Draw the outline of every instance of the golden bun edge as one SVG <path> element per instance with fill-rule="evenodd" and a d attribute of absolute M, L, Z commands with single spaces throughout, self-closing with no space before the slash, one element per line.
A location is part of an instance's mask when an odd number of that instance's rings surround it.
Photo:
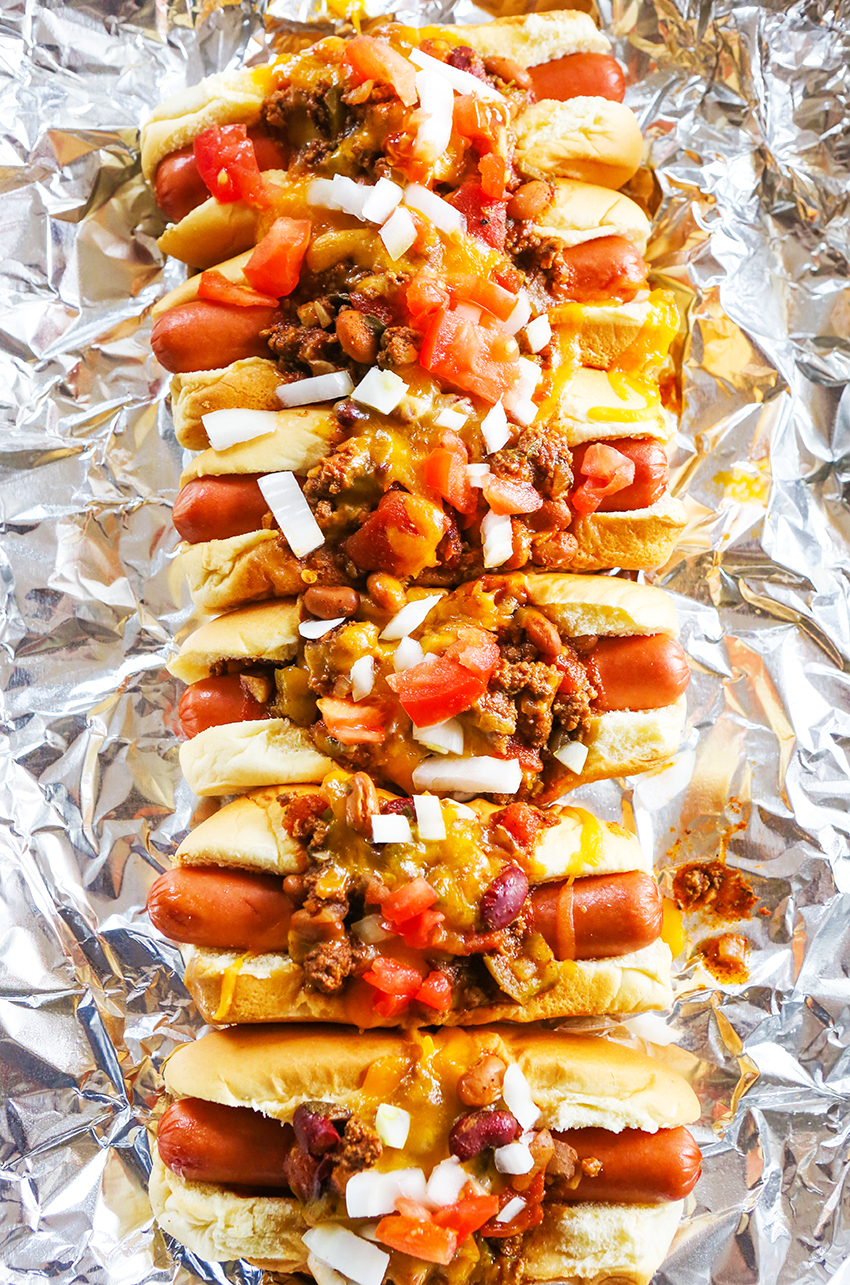
<path fill-rule="evenodd" d="M 666 1255 L 681 1217 L 683 1201 L 657 1206 L 611 1205 L 549 1206 L 542 1223 L 524 1238 L 525 1280 L 573 1285 L 598 1285 L 615 1280 L 621 1285 L 647 1285 Z M 169 1171 L 155 1153 L 149 1191 L 152 1208 L 160 1227 L 204 1260 L 218 1263 L 243 1258 L 268 1271 L 309 1273 L 306 1248 L 301 1238 L 307 1227 L 296 1201 L 286 1197 L 237 1195 L 214 1185 L 181 1179 Z M 394 1281 L 391 1268 L 386 1281 Z"/>

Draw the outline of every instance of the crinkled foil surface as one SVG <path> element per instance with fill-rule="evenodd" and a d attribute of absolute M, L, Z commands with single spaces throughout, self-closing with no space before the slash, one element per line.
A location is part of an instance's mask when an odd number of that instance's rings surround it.
<path fill-rule="evenodd" d="M 656 1038 L 652 1049 L 689 1076 L 701 1097 L 704 1175 L 660 1279 L 670 1285 L 850 1282 L 845 1186 L 850 1118 L 848 897 L 850 513 L 850 309 L 848 217 L 850 14 L 823 2 L 731 4 L 726 0 L 625 0 L 600 14 L 625 64 L 653 166 L 635 185 L 658 219 L 650 259 L 657 281 L 675 290 L 684 315 L 676 487 L 688 493 L 689 523 L 682 549 L 654 579 L 675 594 L 693 667 L 687 740 L 672 771 L 584 790 L 582 800 L 638 829 L 668 883 L 677 862 L 722 854 L 750 880 L 761 911 L 734 928 L 751 941 L 749 982 L 721 989 L 697 960 L 694 948 L 713 926 L 691 915 L 677 969 L 677 1003 L 670 1019 L 618 1028 L 619 1039 Z M 189 825 L 195 803 L 178 772 L 174 685 L 163 665 L 189 615 L 187 592 L 170 569 L 176 540 L 169 519 L 181 464 L 166 405 L 166 379 L 149 354 L 150 307 L 183 270 L 162 262 L 154 240 L 163 226 L 138 171 L 137 125 L 155 103 L 206 73 L 263 56 L 266 26 L 316 17 L 304 8 L 233 5 L 204 13 L 162 0 L 4 0 L 0 33 L 0 242 L 3 430 L 0 436 L 3 736 L 0 758 L 2 833 L 2 1279 L 130 1285 L 169 1280 L 260 1281 L 254 1268 L 202 1264 L 153 1229 L 147 1197 L 148 1125 L 157 1112 L 161 1059 L 201 1028 L 178 974 L 178 953 L 154 934 L 142 911 L 148 888 Z M 407 20 L 451 18 L 451 0 L 408 1 Z"/>

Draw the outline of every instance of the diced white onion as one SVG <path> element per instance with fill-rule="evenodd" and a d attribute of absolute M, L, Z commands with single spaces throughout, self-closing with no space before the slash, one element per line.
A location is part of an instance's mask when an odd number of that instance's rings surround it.
<path fill-rule="evenodd" d="M 293 472 L 279 472 L 260 477 L 257 483 L 295 557 L 302 557 L 324 544 L 324 537 L 303 494 Z"/>
<path fill-rule="evenodd" d="M 528 1173 L 533 1168 L 534 1162 L 533 1157 L 527 1145 L 522 1142 L 513 1142 L 494 1151 L 494 1158 L 496 1169 L 502 1173 L 517 1175 Z"/>
<path fill-rule="evenodd" d="M 390 257 L 394 261 L 398 260 L 416 240 L 417 232 L 416 226 L 409 212 L 399 206 L 380 230 L 380 237 Z"/>
<path fill-rule="evenodd" d="M 484 463 L 466 465 L 466 470 L 471 486 L 475 488 L 480 488 L 483 484 L 485 478 L 491 475 L 491 471 L 490 466 Z"/>
<path fill-rule="evenodd" d="M 471 321 L 476 324 L 480 322 L 482 312 L 481 308 L 471 303 L 462 302 L 457 304 L 454 310 L 455 314 L 464 320 Z"/>
<path fill-rule="evenodd" d="M 414 795 L 413 800 L 420 840 L 429 841 L 437 841 L 444 840 L 447 836 L 441 801 L 437 797 L 430 795 Z"/>
<path fill-rule="evenodd" d="M 376 1131 L 382 1143 L 389 1147 L 397 1149 L 403 1147 L 407 1139 L 410 1127 L 411 1119 L 409 1112 L 395 1106 L 382 1102 L 377 1108 L 375 1125 Z"/>
<path fill-rule="evenodd" d="M 405 816 L 397 814 L 371 814 L 372 841 L 376 843 L 412 843 L 412 834 L 409 822 Z"/>
<path fill-rule="evenodd" d="M 502 325 L 509 335 L 516 335 L 528 322 L 531 316 L 531 305 L 527 293 L 523 290 L 519 290 L 517 298 L 517 302 L 508 318 Z"/>
<path fill-rule="evenodd" d="M 535 362 L 525 357 L 518 358 L 518 365 L 520 369 L 520 385 L 529 392 L 534 391 L 540 382 L 542 375 L 542 371 L 539 365 Z"/>
<path fill-rule="evenodd" d="M 524 427 L 526 427 L 533 423 L 536 418 L 539 409 L 530 397 L 520 399 L 513 404 L 510 409 L 511 418 L 517 423 Z"/>
<path fill-rule="evenodd" d="M 403 638 L 411 633 L 422 624 L 430 612 L 443 595 L 437 594 L 432 594 L 422 598 L 408 603 L 392 617 L 380 635 L 381 640 L 390 641 Z"/>
<path fill-rule="evenodd" d="M 369 190 L 369 194 L 363 206 L 363 218 L 371 222 L 382 225 L 387 221 L 400 202 L 403 196 L 403 188 L 386 177 L 381 177 L 376 185 Z"/>
<path fill-rule="evenodd" d="M 513 1062 L 508 1065 L 503 1079 L 502 1096 L 506 1105 L 524 1130 L 533 1128 L 540 1116 L 540 1111 L 534 1102 L 529 1084 L 518 1063 Z"/>
<path fill-rule="evenodd" d="M 352 664 L 350 672 L 350 677 L 352 688 L 352 697 L 354 701 L 359 701 L 372 692 L 374 684 L 374 656 L 365 654 Z"/>
<path fill-rule="evenodd" d="M 455 1203 L 467 1181 L 468 1176 L 456 1157 L 450 1157 L 439 1164 L 432 1170 L 427 1183 L 425 1203 L 439 1208 Z"/>
<path fill-rule="evenodd" d="M 411 184 L 406 187 L 403 204 L 422 213 L 441 231 L 448 235 L 466 230 L 466 221 L 460 211 L 439 196 L 420 184 Z"/>
<path fill-rule="evenodd" d="M 575 774 L 580 774 L 584 767 L 588 754 L 588 748 L 579 741 L 571 741 L 553 754 L 555 758 Z"/>
<path fill-rule="evenodd" d="M 462 726 L 457 719 L 452 718 L 435 725 L 423 728 L 414 726 L 412 730 L 414 738 L 433 752 L 441 754 L 463 755 L 464 739 Z"/>
<path fill-rule="evenodd" d="M 418 129 L 416 139 L 416 153 L 432 163 L 445 153 L 449 145 L 453 124 L 453 112 L 454 92 L 446 78 L 428 70 L 417 72 L 415 79 L 424 118 Z"/>
<path fill-rule="evenodd" d="M 315 1258 L 340 1272 L 358 1285 L 381 1285 L 389 1262 L 389 1255 L 377 1246 L 365 1240 L 338 1224 L 325 1224 L 309 1229 L 301 1238 Z"/>
<path fill-rule="evenodd" d="M 347 617 L 341 617 L 328 620 L 322 619 L 313 619 L 302 621 L 298 628 L 299 635 L 304 638 L 310 640 L 321 638 L 344 621 Z"/>
<path fill-rule="evenodd" d="M 306 199 L 308 204 L 334 210 L 341 209 L 334 192 L 333 180 L 319 178 L 311 181 L 308 185 Z"/>
<path fill-rule="evenodd" d="M 349 1285 L 347 1277 L 319 1259 L 315 1255 L 310 1253 L 307 1260 L 307 1265 L 317 1285 Z"/>
<path fill-rule="evenodd" d="M 526 1206 L 526 1201 L 518 1196 L 516 1196 L 508 1202 L 496 1216 L 496 1221 L 500 1223 L 507 1223 L 512 1221 Z"/>
<path fill-rule="evenodd" d="M 391 938 L 396 934 L 385 929 L 382 924 L 381 915 L 373 914 L 356 921 L 351 928 L 360 939 L 368 944 L 378 944 Z"/>
<path fill-rule="evenodd" d="M 550 342 L 552 334 L 550 322 L 547 315 L 543 313 L 527 324 L 525 335 L 530 348 L 533 352 L 538 353 Z"/>
<path fill-rule="evenodd" d="M 413 784 L 417 791 L 434 790 L 469 792 L 482 791 L 496 793 L 515 794 L 519 788 L 522 780 L 522 771 L 517 759 L 499 759 L 489 756 L 456 757 L 452 756 L 447 758 L 429 758 L 420 763 L 413 773 Z"/>
<path fill-rule="evenodd" d="M 351 378 L 347 371 L 337 371 L 281 385 L 276 390 L 277 397 L 282 407 L 287 408 L 346 397 L 351 393 L 354 386 Z"/>
<path fill-rule="evenodd" d="M 452 430 L 460 428 L 467 422 L 467 415 L 457 410 L 448 408 L 439 412 L 435 419 L 435 424 L 440 427 Z"/>
<path fill-rule="evenodd" d="M 481 528 L 484 566 L 488 569 L 503 565 L 511 556 L 513 552 L 511 519 L 509 515 L 499 515 L 489 510 L 482 521 Z"/>
<path fill-rule="evenodd" d="M 483 99 L 505 101 L 504 96 L 489 83 L 461 69 L 453 67 L 414 48 L 409 56 L 411 62 L 425 70 L 432 71 L 444 77 L 460 95 L 474 95 Z"/>
<path fill-rule="evenodd" d="M 454 805 L 456 815 L 461 818 L 475 820 L 478 815 L 474 810 L 466 806 L 460 802 L 455 802 Z"/>
<path fill-rule="evenodd" d="M 359 184 L 350 178 L 337 174 L 332 179 L 333 196 L 342 210 L 356 218 L 362 221 L 364 216 L 363 212 L 365 204 L 371 194 L 372 190 L 370 186 Z"/>
<path fill-rule="evenodd" d="M 362 1171 L 352 1176 L 346 1184 L 346 1210 L 350 1218 L 374 1218 L 395 1211 L 395 1202 L 400 1195 L 416 1201 L 424 1200 L 426 1189 L 425 1175 L 421 1169 L 404 1169 L 381 1173 L 371 1170 Z"/>
<path fill-rule="evenodd" d="M 367 373 L 357 386 L 353 390 L 351 397 L 359 403 L 384 414 L 389 414 L 397 407 L 407 392 L 407 384 L 394 372 L 373 367 Z"/>
<path fill-rule="evenodd" d="M 424 658 L 424 653 L 420 644 L 409 636 L 401 639 L 393 655 L 393 666 L 394 672 L 399 673 L 422 662 Z"/>
<path fill-rule="evenodd" d="M 508 424 L 504 406 L 500 400 L 489 411 L 481 423 L 481 431 L 489 454 L 497 452 L 507 443 L 511 435 L 511 430 Z"/>
<path fill-rule="evenodd" d="M 258 438 L 276 431 L 279 425 L 276 413 L 272 411 L 245 409 L 224 409 L 207 413 L 202 416 L 202 422 L 211 447 L 218 451 L 223 451 L 236 444 Z"/>

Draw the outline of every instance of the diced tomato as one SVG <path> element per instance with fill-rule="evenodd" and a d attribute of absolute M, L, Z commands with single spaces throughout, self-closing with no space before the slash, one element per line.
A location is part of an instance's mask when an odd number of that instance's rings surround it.
<path fill-rule="evenodd" d="M 500 1203 L 498 1195 L 484 1195 L 467 1197 L 450 1206 L 436 1210 L 433 1215 L 433 1220 L 437 1225 L 449 1228 L 457 1233 L 459 1244 L 499 1212 Z"/>
<path fill-rule="evenodd" d="M 544 1216 L 542 1201 L 545 1189 L 545 1175 L 541 1172 L 534 1177 L 529 1187 L 525 1192 L 519 1193 L 526 1202 L 525 1207 L 509 1222 L 501 1223 L 494 1218 L 483 1226 L 482 1233 L 487 1238 L 512 1236 L 526 1231 L 540 1223 Z M 501 1209 L 518 1193 L 508 1188 L 499 1197 Z"/>
<path fill-rule="evenodd" d="M 428 1207 L 414 1200 L 400 1196 L 396 1198 L 395 1205 L 396 1211 L 404 1216 L 426 1223 L 432 1221 L 431 1212 Z"/>
<path fill-rule="evenodd" d="M 437 563 L 436 549 L 451 524 L 441 507 L 422 497 L 416 497 L 401 491 L 390 491 L 382 497 L 375 512 L 368 517 L 357 532 L 343 544 L 344 550 L 361 569 L 367 571 L 383 571 L 395 576 L 414 577 Z"/>
<path fill-rule="evenodd" d="M 453 659 L 442 656 L 432 663 L 422 663 L 396 674 L 388 675 L 387 682 L 397 694 L 402 706 L 416 727 L 429 727 L 442 722 L 470 708 L 486 689 L 488 679 L 474 673 Z"/>
<path fill-rule="evenodd" d="M 492 815 L 490 819 L 490 826 L 500 826 L 507 830 L 520 848 L 530 853 L 534 845 L 541 822 L 539 812 L 526 803 L 518 802 L 509 805 L 501 811 Z"/>
<path fill-rule="evenodd" d="M 328 733 L 343 744 L 379 743 L 386 738 L 386 713 L 379 707 L 360 702 L 331 698 L 322 698 L 317 702 Z"/>
<path fill-rule="evenodd" d="M 439 896 L 424 877 L 418 877 L 389 895 L 381 904 L 381 911 L 384 917 L 394 924 L 402 924 L 433 905 Z"/>
<path fill-rule="evenodd" d="M 482 184 L 472 179 L 464 183 L 446 199 L 466 217 L 467 232 L 495 249 L 503 249 L 506 232 L 506 201 L 493 199 L 485 195 Z"/>
<path fill-rule="evenodd" d="M 586 479 L 570 496 L 570 503 L 577 513 L 585 515 L 594 513 L 605 498 L 624 489 L 633 483 L 635 474 L 635 461 L 605 443 L 594 443 L 585 451 L 581 466 L 581 473 Z"/>
<path fill-rule="evenodd" d="M 446 282 L 430 273 L 420 272 L 410 280 L 405 292 L 405 302 L 411 323 L 414 327 L 418 327 L 436 312 L 449 306 L 450 297 Z"/>
<path fill-rule="evenodd" d="M 406 946 L 414 949 L 425 950 L 437 944 L 435 940 L 439 935 L 438 931 L 445 918 L 443 912 L 432 909 L 426 909 L 416 916 L 403 922 L 397 929 Z"/>
<path fill-rule="evenodd" d="M 454 99 L 453 116 L 453 129 L 471 141 L 476 151 L 480 154 L 495 152 L 506 156 L 508 144 L 507 134 L 508 114 L 509 109 L 503 104 L 484 101 L 475 95 L 459 95 Z"/>
<path fill-rule="evenodd" d="M 444 652 L 447 657 L 457 661 L 467 669 L 488 681 L 500 658 L 499 646 L 494 637 L 485 631 L 474 627 L 462 627 L 458 632 L 457 640 Z"/>
<path fill-rule="evenodd" d="M 281 217 L 275 220 L 266 236 L 260 241 L 244 268 L 244 274 L 256 289 L 274 295 L 276 300 L 290 294 L 298 284 L 302 262 L 309 246 L 312 225 L 310 221 Z"/>
<path fill-rule="evenodd" d="M 515 735 L 507 739 L 503 757 L 517 760 L 524 772 L 538 773 L 543 771 L 542 759 L 538 751 L 522 743 Z"/>
<path fill-rule="evenodd" d="M 373 961 L 370 970 L 363 974 L 363 980 L 382 993 L 412 999 L 421 986 L 423 978 L 417 970 L 390 957 L 378 955 Z"/>
<path fill-rule="evenodd" d="M 420 354 L 420 364 L 427 370 L 457 387 L 474 394 L 494 405 L 519 379 L 517 342 L 498 328 L 487 328 L 442 309 L 433 319 L 425 335 Z"/>
<path fill-rule="evenodd" d="M 197 135 L 192 146 L 199 174 L 212 195 L 221 203 L 230 203 L 241 200 L 258 207 L 268 207 L 280 196 L 282 189 L 264 178 L 258 165 L 252 141 L 248 137 L 246 125 L 235 124 L 211 127 Z"/>
<path fill-rule="evenodd" d="M 559 690 L 559 694 L 574 694 L 585 686 L 587 679 L 587 674 L 584 664 L 571 650 L 566 649 L 555 658 L 553 663 L 561 670 L 563 676 Z"/>
<path fill-rule="evenodd" d="M 262 294 L 246 286 L 232 282 L 217 270 L 206 270 L 202 273 L 198 288 L 198 297 L 212 301 L 240 306 L 277 306 L 278 300 L 276 296 Z"/>
<path fill-rule="evenodd" d="M 505 199 L 506 191 L 507 165 L 504 157 L 494 152 L 482 156 L 479 161 L 479 170 L 481 177 L 481 184 L 483 195 L 487 198 L 501 202 Z"/>
<path fill-rule="evenodd" d="M 438 970 L 433 970 L 428 976 L 414 997 L 416 1001 L 439 1012 L 445 1012 L 451 1007 L 452 993 L 451 983 L 448 977 Z"/>
<path fill-rule="evenodd" d="M 478 501 L 466 470 L 469 456 L 465 446 L 455 435 L 447 433 L 443 439 L 443 446 L 436 448 L 426 459 L 423 469 L 424 482 L 459 512 L 469 514 L 475 511 Z"/>
<path fill-rule="evenodd" d="M 391 86 L 405 105 L 410 106 L 416 102 L 418 96 L 415 81 L 416 67 L 393 49 L 387 42 L 371 36 L 361 35 L 349 42 L 342 59 L 353 71 L 359 83 L 369 78 Z"/>
<path fill-rule="evenodd" d="M 517 481 L 510 478 L 492 474 L 485 476 L 482 486 L 483 495 L 493 512 L 500 515 L 528 514 L 536 511 L 543 506 L 543 499 L 531 484 Z"/>
<path fill-rule="evenodd" d="M 517 305 L 517 295 L 503 288 L 494 282 L 471 275 L 458 275 L 452 274 L 447 277 L 447 283 L 454 298 L 474 303 L 489 311 L 500 321 L 507 321 Z"/>
<path fill-rule="evenodd" d="M 447 1228 L 439 1227 L 435 1223 L 416 1220 L 399 1215 L 390 1215 L 380 1219 L 375 1234 L 375 1239 L 380 1243 L 415 1258 L 447 1266 L 451 1263 L 457 1248 L 458 1238 L 456 1233 Z"/>
<path fill-rule="evenodd" d="M 405 1011 L 409 1006 L 411 997 L 406 995 L 396 996 L 378 993 L 373 1000 L 373 1009 L 381 1016 L 387 1018 L 395 1018 Z"/>

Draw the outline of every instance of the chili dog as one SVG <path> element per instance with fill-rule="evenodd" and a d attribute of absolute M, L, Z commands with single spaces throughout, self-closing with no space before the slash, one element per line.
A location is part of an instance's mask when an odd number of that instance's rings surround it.
<path fill-rule="evenodd" d="M 369 1032 L 352 1042 L 342 1028 L 292 1027 L 217 1031 L 177 1050 L 165 1066 L 170 1103 L 160 1121 L 150 1191 L 154 1213 L 163 1228 L 209 1262 L 243 1257 L 271 1271 L 310 1271 L 320 1280 L 327 1266 L 340 1268 L 340 1230 L 347 1273 L 364 1285 L 407 1279 L 411 1266 L 440 1280 L 458 1253 L 475 1253 L 484 1279 L 503 1254 L 504 1237 L 521 1237 L 519 1249 L 531 1280 L 594 1281 L 611 1278 L 646 1285 L 663 1259 L 700 1170 L 700 1152 L 686 1125 L 698 1117 L 698 1102 L 684 1079 L 646 1057 L 609 1042 L 551 1032 L 513 1032 L 504 1027 L 482 1027 L 471 1033 L 436 1031 L 427 1043 L 390 1032 Z M 428 1093 L 429 1128 L 420 1126 L 420 1095 Z M 371 1244 L 361 1236 L 371 1219 Z M 303 1206 L 322 1212 L 306 1219 Z"/>
<path fill-rule="evenodd" d="M 188 783 L 199 794 L 227 793 L 272 783 L 319 781 L 335 762 L 367 767 L 380 783 L 391 783 L 407 792 L 474 790 L 546 803 L 579 783 L 632 773 L 661 763 L 679 747 L 688 664 L 676 637 L 675 612 L 666 594 L 619 579 L 517 573 L 485 576 L 443 595 L 415 591 L 405 617 L 398 612 L 406 597 L 391 577 L 375 572 L 363 592 L 318 587 L 304 596 L 303 607 L 291 600 L 248 607 L 210 622 L 189 638 L 169 668 L 190 686 L 216 676 L 230 678 L 224 695 L 242 685 L 265 707 L 270 717 L 202 727 L 181 749 L 181 764 Z M 218 694 L 190 687 L 180 701 L 187 735 L 213 718 L 230 717 Z M 412 629 L 400 653 L 395 637 L 414 613 L 427 621 Z M 356 692 L 351 670 L 365 656 L 359 672 L 369 678 Z M 318 603 L 319 621 L 305 622 L 311 602 Z"/>
<path fill-rule="evenodd" d="M 527 1021 L 592 1013 L 636 1012 L 668 1003 L 670 951 L 660 939 L 662 903 L 647 860 L 631 835 L 580 810 L 559 805 L 545 810 L 521 802 L 502 809 L 478 799 L 472 805 L 398 798 L 376 789 L 367 774 L 334 772 L 319 787 L 300 785 L 253 792 L 221 809 L 192 832 L 175 854 L 175 867 L 154 882 L 146 905 L 155 928 L 182 945 L 187 985 L 207 1021 L 341 1021 L 357 1025 L 479 1024 L 496 1020 Z M 374 818 L 404 818 L 401 841 L 384 844 Z"/>

